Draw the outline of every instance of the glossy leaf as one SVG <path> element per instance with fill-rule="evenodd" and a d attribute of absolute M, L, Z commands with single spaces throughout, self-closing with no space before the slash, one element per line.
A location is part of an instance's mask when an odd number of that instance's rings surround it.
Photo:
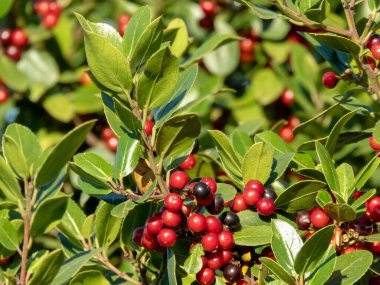
<path fill-rule="evenodd" d="M 338 166 L 336 170 L 339 182 L 340 188 L 340 194 L 345 202 L 347 202 L 349 198 L 351 188 L 354 183 L 355 179 L 352 167 L 348 164 L 346 163 L 342 163 L 342 164 Z"/>
<path fill-rule="evenodd" d="M 129 133 L 133 133 L 135 135 L 139 135 L 140 132 L 142 127 L 140 122 L 135 116 L 132 111 L 123 105 L 120 101 L 116 100 L 114 100 L 114 108 L 118 117 L 118 118 L 123 124 L 126 128 Z"/>
<path fill-rule="evenodd" d="M 7 249 L 13 251 L 17 249 L 18 247 L 18 235 L 16 230 L 12 223 L 6 219 L 2 217 L 0 217 L 0 244 Z"/>
<path fill-rule="evenodd" d="M 331 218 L 339 222 L 347 222 L 352 221 L 356 219 L 356 213 L 354 209 L 347 204 L 341 204 L 329 203 L 325 205 L 324 209 L 329 216 Z"/>
<path fill-rule="evenodd" d="M 95 121 L 93 120 L 82 124 L 74 129 L 64 136 L 64 137 L 52 150 L 39 168 L 36 175 L 35 186 L 41 186 L 51 181 L 59 172 L 71 158 L 84 141 L 88 132 L 91 130 L 95 123 Z"/>
<path fill-rule="evenodd" d="M 172 249 L 171 248 L 167 248 L 167 267 L 169 285 L 170 284 L 176 285 L 177 284 L 176 273 L 176 258 Z"/>
<path fill-rule="evenodd" d="M 75 156 L 74 157 L 74 163 L 84 171 L 88 173 L 90 175 L 104 182 L 111 180 L 113 176 L 113 173 L 112 166 L 108 163 L 101 157 L 98 155 L 94 153 L 82 153 Z"/>
<path fill-rule="evenodd" d="M 229 201 L 233 199 L 236 195 L 237 191 L 235 187 L 233 185 L 224 183 L 217 183 L 217 190 L 216 194 L 220 195 L 224 200 L 225 201 Z"/>
<path fill-rule="evenodd" d="M 377 155 L 369 161 L 359 172 L 356 176 L 355 179 L 355 183 L 351 188 L 351 190 L 349 194 L 352 195 L 355 190 L 355 188 L 359 189 L 363 188 L 367 181 L 371 178 L 375 171 L 378 167 L 380 163 L 380 159 Z"/>
<path fill-rule="evenodd" d="M 107 279 L 102 272 L 93 270 L 87 270 L 82 272 L 81 272 L 74 277 L 70 282 L 69 285 L 89 285 L 93 284 L 102 285 L 108 285 L 110 284 Z"/>
<path fill-rule="evenodd" d="M 344 37 L 332 34 L 309 34 L 315 39 L 322 44 L 326 45 L 344 52 L 355 54 L 358 54 L 360 51 L 360 47 L 355 43 L 349 39 Z"/>
<path fill-rule="evenodd" d="M 112 100 L 112 97 L 103 92 L 101 93 L 104 109 L 104 111 L 108 124 L 115 134 L 119 137 L 126 131 L 124 130 L 129 128 L 125 127 L 121 120 L 118 116 L 115 106 L 116 103 Z"/>
<path fill-rule="evenodd" d="M 140 141 L 133 138 L 126 134 L 123 134 L 120 138 L 117 149 L 116 157 L 114 167 L 114 176 L 120 179 L 132 173 L 136 166 L 139 160 L 141 152 L 141 148 Z"/>
<path fill-rule="evenodd" d="M 137 86 L 137 100 L 138 106 L 142 109 L 147 108 L 150 110 L 161 105 L 170 95 L 174 89 L 179 75 L 179 63 L 177 58 L 173 55 L 168 47 L 164 47 L 158 51 L 148 60 L 145 68 L 139 78 Z"/>
<path fill-rule="evenodd" d="M 252 246 L 256 246 L 268 244 L 271 242 L 272 235 L 272 231 L 270 226 L 267 226 L 263 225 L 261 226 L 255 226 L 244 228 L 238 232 L 234 233 L 234 240 L 236 245 Z"/>
<path fill-rule="evenodd" d="M 299 252 L 296 258 L 294 266 L 295 271 L 299 274 L 304 274 L 308 272 L 313 271 L 316 266 L 325 253 L 329 246 L 333 235 L 334 230 L 334 226 L 328 226 L 319 230 L 307 240 Z"/>
<path fill-rule="evenodd" d="M 301 249 L 303 245 L 303 241 L 295 229 L 289 224 L 281 220 L 272 220 L 271 225 L 273 234 L 271 243 L 271 247 L 278 263 L 289 275 L 295 275 L 294 266 L 294 262 L 298 253 Z"/>
<path fill-rule="evenodd" d="M 14 172 L 19 178 L 21 180 L 26 180 L 29 176 L 29 169 L 27 164 L 26 159 L 18 145 L 14 139 L 6 135 L 4 135 L 2 141 L 2 145 L 4 157 L 6 158 L 7 162 L 12 168 Z"/>
<path fill-rule="evenodd" d="M 188 46 L 189 38 L 188 31 L 186 25 L 186 23 L 180 18 L 176 18 L 172 20 L 171 20 L 167 26 L 166 30 L 164 32 L 164 42 L 169 40 L 171 42 L 170 46 L 173 54 L 178 57 L 180 57 L 186 50 Z"/>
<path fill-rule="evenodd" d="M 331 244 L 328 249 L 320 260 L 318 264 L 316 265 L 315 270 L 308 275 L 306 279 L 306 284 L 311 285 L 317 285 L 324 284 L 328 280 L 332 273 L 334 269 L 336 262 L 336 253 L 335 249 Z"/>
<path fill-rule="evenodd" d="M 288 168 L 290 164 L 294 157 L 295 153 L 285 153 L 283 154 L 277 155 L 274 159 L 271 172 L 270 177 L 267 183 L 271 183 L 275 181 L 281 177 Z"/>
<path fill-rule="evenodd" d="M 43 256 L 39 262 L 37 267 L 34 269 L 34 273 L 28 284 L 35 285 L 49 285 L 55 277 L 64 261 L 64 255 L 62 250 L 55 250 L 47 255 Z"/>
<path fill-rule="evenodd" d="M 41 234 L 49 231 L 56 227 L 60 223 L 62 218 L 65 213 L 67 207 L 68 201 L 68 197 L 55 197 L 47 199 L 37 208 L 32 217 L 31 228 L 30 232 L 32 236 L 36 236 L 37 234 Z"/>
<path fill-rule="evenodd" d="M 106 203 L 102 205 L 97 210 L 95 218 L 95 229 L 96 237 L 98 241 L 100 246 L 105 248 L 109 246 L 114 242 L 117 237 L 119 233 L 122 220 L 111 215 L 111 212 L 114 206 Z"/>
<path fill-rule="evenodd" d="M 253 142 L 250 136 L 245 132 L 241 130 L 237 129 L 236 129 L 230 134 L 231 143 L 235 150 L 236 150 L 236 154 L 243 158 L 246 153 L 247 153 L 248 149 L 252 146 Z"/>
<path fill-rule="evenodd" d="M 334 271 L 332 275 L 326 283 L 326 285 L 349 285 L 353 284 L 357 281 L 366 273 L 370 266 L 372 262 L 373 258 L 372 253 L 362 250 L 358 250 L 360 251 L 356 251 L 341 255 L 342 256 L 337 257 L 336 265 Z"/>
<path fill-rule="evenodd" d="M 356 210 L 368 200 L 372 197 L 376 195 L 376 189 L 372 189 L 367 191 L 366 192 L 354 201 L 351 205 L 351 207 L 355 210 Z"/>
<path fill-rule="evenodd" d="M 318 193 L 316 199 L 317 202 L 320 207 L 324 208 L 326 204 L 334 202 L 333 201 L 330 193 L 325 190 L 320 190 L 322 191 L 318 191 Z"/>
<path fill-rule="evenodd" d="M 292 285 L 296 284 L 294 278 L 286 271 L 281 267 L 281 265 L 269 258 L 264 257 L 260 257 L 259 260 L 269 271 L 279 279 L 286 283 L 287 284 Z"/>
<path fill-rule="evenodd" d="M 243 159 L 242 164 L 242 170 L 243 182 L 247 183 L 250 179 L 262 181 L 260 182 L 264 184 L 269 179 L 272 168 L 273 160 L 273 151 L 267 144 L 263 143 L 256 143 L 249 149 Z"/>
<path fill-rule="evenodd" d="M 189 274 L 195 274 L 199 272 L 202 268 L 202 261 L 201 256 L 204 255 L 204 251 L 201 244 L 199 243 L 198 243 L 191 249 L 190 254 L 185 261 L 184 266 L 184 270 Z"/>
<path fill-rule="evenodd" d="M 322 182 L 313 180 L 305 180 L 294 184 L 288 188 L 283 192 L 279 195 L 275 201 L 276 208 L 282 209 L 288 212 L 296 213 L 300 211 L 307 210 L 315 206 L 316 206 L 316 198 L 318 191 L 322 190 L 326 188 L 326 184 Z"/>

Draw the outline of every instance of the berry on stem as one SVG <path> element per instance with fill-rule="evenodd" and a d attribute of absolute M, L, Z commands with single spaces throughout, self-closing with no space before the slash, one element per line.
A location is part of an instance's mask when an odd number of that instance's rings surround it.
<path fill-rule="evenodd" d="M 377 44 L 373 44 L 371 48 L 371 52 L 373 57 L 378 60 L 380 59 L 380 43 L 375 43 Z"/>
<path fill-rule="evenodd" d="M 164 247 L 172 247 L 176 243 L 177 237 L 175 232 L 171 229 L 169 229 L 165 228 L 160 231 L 157 236 L 157 240 L 160 245 Z"/>
<path fill-rule="evenodd" d="M 165 210 L 162 214 L 162 220 L 164 225 L 171 228 L 177 227 L 181 222 L 181 216 L 178 212 L 174 212 L 167 210 Z"/>
<path fill-rule="evenodd" d="M 163 227 L 163 220 L 160 218 L 156 217 L 152 216 L 154 217 L 149 218 L 146 223 L 146 227 L 149 233 L 154 234 L 158 234 Z"/>
<path fill-rule="evenodd" d="M 314 227 L 317 228 L 322 228 L 326 226 L 329 223 L 330 219 L 324 210 L 319 208 L 315 208 L 317 209 L 313 209 L 310 215 L 310 220 Z"/>
<path fill-rule="evenodd" d="M 201 269 L 196 275 L 196 278 L 198 282 L 202 285 L 209 285 L 213 283 L 215 279 L 215 274 L 214 270 L 211 269 L 206 267 L 206 268 Z"/>
<path fill-rule="evenodd" d="M 245 202 L 243 194 L 238 194 L 240 195 L 236 195 L 231 204 L 231 210 L 237 213 L 248 209 L 248 205 Z"/>
<path fill-rule="evenodd" d="M 190 170 L 195 167 L 196 161 L 195 156 L 192 154 L 191 154 L 180 164 L 180 168 L 183 170 Z"/>
<path fill-rule="evenodd" d="M 220 248 L 225 249 L 223 250 L 228 250 L 232 248 L 233 248 L 234 244 L 234 238 L 232 232 L 231 232 L 227 230 L 224 230 L 220 232 L 218 236 L 219 240 L 219 244 Z"/>
<path fill-rule="evenodd" d="M 213 233 L 206 233 L 202 238 L 201 243 L 204 250 L 208 252 L 212 252 L 218 249 L 219 245 L 219 239 L 217 234 Z"/>
<path fill-rule="evenodd" d="M 209 186 L 210 189 L 213 194 L 215 194 L 217 190 L 217 184 L 214 179 L 209 177 L 204 177 L 206 178 L 202 178 L 201 181 L 202 182 Z"/>
<path fill-rule="evenodd" d="M 292 90 L 286 89 L 281 93 L 280 100 L 283 105 L 290 107 L 291 106 L 294 104 L 294 92 Z"/>
<path fill-rule="evenodd" d="M 209 0 L 203 0 L 200 2 L 200 6 L 202 10 L 206 16 L 213 16 L 216 12 L 218 5 L 216 2 Z"/>
<path fill-rule="evenodd" d="M 267 198 L 263 198 L 259 200 L 256 206 L 258 211 L 260 215 L 267 216 L 273 214 L 275 211 L 275 206 L 273 200 Z"/>
<path fill-rule="evenodd" d="M 279 134 L 279 135 L 284 141 L 289 143 L 293 141 L 294 140 L 293 129 L 289 126 L 287 125 L 280 129 Z"/>
<path fill-rule="evenodd" d="M 332 72 L 327 72 L 323 75 L 322 79 L 322 83 L 326 88 L 331 89 L 335 88 L 339 80 L 336 74 Z"/>
<path fill-rule="evenodd" d="M 24 30 L 20 28 L 16 28 L 18 29 L 13 30 L 11 34 L 11 43 L 15 46 L 22 48 L 26 46 L 28 42 L 28 37 Z"/>
<path fill-rule="evenodd" d="M 151 136 L 152 135 L 152 131 L 154 126 L 154 122 L 150 120 L 148 120 L 145 122 L 145 126 L 144 129 L 147 136 Z"/>
<path fill-rule="evenodd" d="M 222 228 L 222 224 L 221 221 L 214 216 L 207 216 L 206 219 L 206 225 L 207 223 L 206 231 L 209 232 L 217 233 L 221 232 Z"/>
<path fill-rule="evenodd" d="M 170 193 L 165 197 L 164 202 L 164 204 L 167 210 L 172 211 L 177 211 L 181 210 L 183 203 L 183 201 L 180 195 L 176 193 Z"/>
<path fill-rule="evenodd" d="M 182 171 L 174 171 L 170 176 L 170 188 L 173 189 L 183 189 L 186 185 L 188 183 L 189 179 L 186 173 Z"/>
<path fill-rule="evenodd" d="M 187 223 L 188 228 L 193 232 L 197 233 L 205 231 L 207 227 L 207 224 L 205 216 L 199 213 L 195 213 L 188 218 Z"/>

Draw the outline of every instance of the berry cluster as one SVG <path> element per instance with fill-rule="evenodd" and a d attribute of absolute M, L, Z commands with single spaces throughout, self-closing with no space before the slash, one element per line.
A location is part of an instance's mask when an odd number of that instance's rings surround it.
<path fill-rule="evenodd" d="M 25 31 L 21 28 L 17 28 L 13 30 L 9 29 L 4 29 L 0 31 L 0 44 L 2 45 L 3 49 L 3 53 L 9 58 L 14 61 L 18 61 L 21 57 L 22 51 L 27 46 L 28 42 L 28 37 Z"/>
<path fill-rule="evenodd" d="M 55 2 L 56 1 L 43 0 L 39 0 L 35 2 L 34 7 L 35 13 L 36 13 L 42 18 L 42 22 L 44 26 L 48 29 L 53 29 L 57 24 L 62 11 L 62 8 L 59 3 Z"/>
<path fill-rule="evenodd" d="M 236 195 L 234 199 L 230 203 L 230 209 L 235 212 L 238 212 L 252 208 L 255 206 L 259 214 L 265 216 L 271 215 L 275 212 L 275 208 L 274 201 L 277 197 L 276 193 L 272 189 L 268 188 L 264 188 L 264 185 L 260 181 L 256 180 L 251 180 L 246 183 L 243 193 Z"/>
<path fill-rule="evenodd" d="M 119 139 L 113 131 L 109 126 L 106 126 L 102 128 L 101 133 L 101 137 L 102 139 L 105 143 L 108 149 L 116 153 L 119 140 Z M 147 120 L 145 124 L 145 132 L 147 136 L 151 136 L 154 125 L 154 121 Z"/>
<path fill-rule="evenodd" d="M 122 14 L 118 19 L 118 31 L 121 36 L 123 36 L 129 22 L 131 18 L 131 15 L 127 14 Z"/>
<path fill-rule="evenodd" d="M 204 17 L 200 19 L 199 23 L 200 27 L 204 28 L 205 29 L 212 30 L 214 27 L 214 17 L 217 13 L 218 7 L 218 3 L 212 0 L 201 0 L 199 4 L 204 14 Z"/>

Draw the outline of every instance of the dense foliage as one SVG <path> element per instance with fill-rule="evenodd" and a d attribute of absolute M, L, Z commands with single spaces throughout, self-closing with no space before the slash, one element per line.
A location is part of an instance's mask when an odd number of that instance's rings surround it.
<path fill-rule="evenodd" d="M 380 284 L 380 236 L 377 224 L 380 220 L 379 169 L 380 134 L 379 113 L 380 91 L 379 74 L 380 46 L 378 1 L 277 0 L 237 1 L 222 0 L 133 2 L 129 1 L 3 0 L 0 6 L 0 124 L 2 152 L 0 158 L 0 283 L 9 284 L 270 284 Z"/>

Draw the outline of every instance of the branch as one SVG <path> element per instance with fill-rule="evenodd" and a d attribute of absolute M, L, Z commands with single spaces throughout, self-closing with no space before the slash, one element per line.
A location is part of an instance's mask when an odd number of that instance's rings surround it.
<path fill-rule="evenodd" d="M 359 43 L 360 38 L 359 37 L 354 19 L 354 12 L 355 4 L 355 0 L 350 0 L 350 4 L 347 3 L 346 0 L 341 0 L 344 11 L 346 16 L 347 22 L 351 36 L 351 39 L 357 43 Z"/>

